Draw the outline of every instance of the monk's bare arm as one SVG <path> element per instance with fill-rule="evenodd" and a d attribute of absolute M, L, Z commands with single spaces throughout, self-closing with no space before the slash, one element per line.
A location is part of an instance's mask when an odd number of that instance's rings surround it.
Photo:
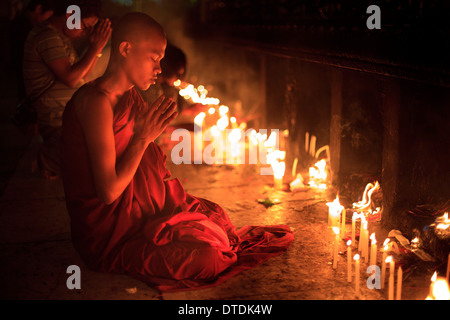
<path fill-rule="evenodd" d="M 109 20 L 101 20 L 96 26 L 96 29 L 90 37 L 90 44 L 88 49 L 81 59 L 72 65 L 68 57 L 58 59 L 48 62 L 47 65 L 56 77 L 64 84 L 72 88 L 76 87 L 79 81 L 87 76 L 90 72 L 98 59 L 98 54 L 100 54 L 107 42 L 111 34 L 111 26 Z"/>
<path fill-rule="evenodd" d="M 118 162 L 116 158 L 115 143 L 113 129 L 113 111 L 110 101 L 107 96 L 101 93 L 96 92 L 89 95 L 89 98 L 84 100 L 89 102 L 89 106 L 85 105 L 79 109 L 77 113 L 84 133 L 89 154 L 96 187 L 99 198 L 107 204 L 110 204 L 120 196 L 132 179 L 147 147 L 167 126 L 176 116 L 175 108 L 175 104 L 164 103 L 160 100 L 160 108 L 159 112 L 149 107 L 136 117 L 135 134 Z M 163 113 L 161 110 L 167 110 Z"/>

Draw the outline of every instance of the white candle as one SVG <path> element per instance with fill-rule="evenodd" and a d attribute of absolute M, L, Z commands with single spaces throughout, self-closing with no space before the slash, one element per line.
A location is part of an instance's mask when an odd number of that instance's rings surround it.
<path fill-rule="evenodd" d="M 397 285 L 396 296 L 396 300 L 401 300 L 402 288 L 402 276 L 403 272 L 401 266 L 398 268 L 397 279 Z"/>
<path fill-rule="evenodd" d="M 450 254 L 449 252 L 448 261 L 446 275 L 447 282 L 449 282 L 450 284 Z"/>
<path fill-rule="evenodd" d="M 375 237 L 375 233 L 372 233 L 371 237 L 370 235 L 371 243 L 370 261 L 370 265 L 376 265 L 377 259 L 377 246 Z"/>
<path fill-rule="evenodd" d="M 338 227 L 333 227 L 333 232 L 334 232 L 336 236 L 335 237 L 334 249 L 333 258 L 333 269 L 336 269 L 337 267 L 338 252 L 339 246 L 339 242 L 340 240 L 339 235 L 340 231 Z"/>
<path fill-rule="evenodd" d="M 360 260 L 359 262 L 360 257 L 359 254 L 355 254 L 354 258 L 355 262 L 355 292 L 357 297 L 359 297 L 360 287 Z"/>
<path fill-rule="evenodd" d="M 354 245 L 356 242 L 356 234 L 355 236 L 356 230 L 356 219 L 358 215 L 356 212 L 354 212 L 352 218 L 352 225 L 351 238 L 352 236 L 351 240 Z"/>
<path fill-rule="evenodd" d="M 382 258 L 381 278 L 381 289 L 383 289 L 385 285 L 386 264 L 386 261 L 388 249 L 389 248 L 387 243 L 389 242 L 389 239 L 386 239 L 384 243 L 385 244 L 384 247 Z"/>
<path fill-rule="evenodd" d="M 394 300 L 394 278 L 395 266 L 395 262 L 392 256 L 388 256 L 389 261 L 385 261 L 390 263 L 390 271 L 389 282 L 388 295 L 388 299 L 390 300 Z"/>
<path fill-rule="evenodd" d="M 363 225 L 363 235 L 364 233 L 363 239 L 364 239 L 362 251 L 362 255 L 366 263 L 367 262 L 368 262 L 369 241 L 368 230 L 367 221 L 365 221 Z"/>
<path fill-rule="evenodd" d="M 352 260 L 351 256 L 352 252 L 351 247 L 352 241 L 348 239 L 347 244 L 347 281 L 350 282 L 352 281 Z"/>
<path fill-rule="evenodd" d="M 342 209 L 341 218 L 341 231 L 345 237 L 346 227 L 346 212 L 345 208 Z"/>
<path fill-rule="evenodd" d="M 363 215 L 361 212 L 360 217 L 360 231 L 358 247 L 358 251 L 362 253 L 364 241 L 364 236 L 363 227 L 365 219 L 364 213 Z"/>

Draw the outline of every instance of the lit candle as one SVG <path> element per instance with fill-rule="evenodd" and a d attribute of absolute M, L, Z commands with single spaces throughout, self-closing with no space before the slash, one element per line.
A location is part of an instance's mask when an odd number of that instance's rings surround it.
<path fill-rule="evenodd" d="M 355 292 L 357 297 L 359 297 L 360 289 L 360 260 L 359 262 L 360 257 L 359 254 L 355 254 L 354 258 L 355 262 Z"/>
<path fill-rule="evenodd" d="M 329 212 L 328 225 L 332 227 L 339 227 L 339 220 L 340 214 L 343 209 L 343 205 L 340 205 L 338 195 L 335 200 L 332 202 L 326 203 L 329 208 Z"/>
<path fill-rule="evenodd" d="M 389 239 L 386 239 L 384 243 L 383 253 L 382 258 L 381 279 L 381 289 L 383 289 L 385 285 L 385 280 L 386 266 L 386 262 L 387 254 L 389 247 L 388 245 Z"/>
<path fill-rule="evenodd" d="M 402 288 L 402 276 L 403 272 L 401 266 L 398 268 L 397 279 L 397 285 L 396 296 L 396 300 L 401 300 Z"/>
<path fill-rule="evenodd" d="M 371 243 L 370 261 L 370 265 L 376 265 L 377 259 L 377 246 L 375 237 L 375 233 L 372 233 L 371 237 L 370 235 Z"/>
<path fill-rule="evenodd" d="M 431 278 L 431 282 L 429 296 L 426 298 L 434 299 L 433 293 L 434 289 L 434 285 L 436 281 L 437 277 L 437 272 L 434 272 L 434 273 Z"/>
<path fill-rule="evenodd" d="M 351 240 L 354 245 L 356 242 L 356 220 L 358 216 L 359 215 L 355 212 L 354 211 L 352 218 L 352 223 Z"/>
<path fill-rule="evenodd" d="M 449 286 L 447 282 L 443 277 L 439 277 L 438 279 L 437 277 L 433 285 L 432 298 L 436 300 L 450 300 L 450 290 Z"/>
<path fill-rule="evenodd" d="M 347 244 L 347 281 L 350 282 L 352 281 L 352 266 L 351 251 L 351 247 L 352 241 L 348 239 Z"/>
<path fill-rule="evenodd" d="M 390 300 L 394 300 L 394 279 L 395 265 L 394 258 L 393 260 L 392 256 L 388 256 L 386 260 L 386 263 L 390 263 L 390 274 L 389 279 L 388 298 Z"/>
<path fill-rule="evenodd" d="M 340 231 L 338 227 L 333 227 L 333 232 L 334 232 L 336 236 L 335 237 L 334 251 L 333 258 L 333 269 L 336 269 L 337 267 L 338 251 L 340 238 L 339 237 Z"/>

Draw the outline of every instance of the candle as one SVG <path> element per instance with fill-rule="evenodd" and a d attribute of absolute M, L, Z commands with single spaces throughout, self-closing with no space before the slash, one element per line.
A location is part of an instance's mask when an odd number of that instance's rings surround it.
<path fill-rule="evenodd" d="M 390 274 L 389 279 L 388 298 L 390 300 L 394 300 L 394 280 L 395 264 L 394 259 L 391 257 L 393 256 L 388 256 L 387 260 L 386 258 L 386 263 L 390 263 Z"/>
<path fill-rule="evenodd" d="M 448 261 L 446 275 L 447 282 L 450 282 L 450 276 L 449 278 L 450 274 L 450 254 L 449 252 Z"/>
<path fill-rule="evenodd" d="M 368 262 L 369 240 L 368 231 L 367 227 L 368 228 L 367 222 L 365 219 L 363 226 L 363 235 L 364 233 L 363 239 L 364 239 L 362 251 L 362 255 L 365 261 Z"/>
<path fill-rule="evenodd" d="M 356 242 L 356 229 L 355 231 L 356 227 L 356 220 L 358 216 L 359 215 L 355 212 L 354 211 L 352 218 L 352 225 L 351 238 L 352 236 L 351 240 L 354 245 Z"/>
<path fill-rule="evenodd" d="M 397 279 L 397 285 L 396 296 L 396 300 L 401 300 L 402 288 L 402 276 L 403 272 L 401 266 L 398 268 Z"/>
<path fill-rule="evenodd" d="M 389 239 L 386 239 L 384 243 L 383 253 L 382 258 L 381 279 L 381 289 L 383 289 L 385 285 L 385 280 L 386 266 L 386 262 L 387 254 L 389 247 L 388 245 Z"/>
<path fill-rule="evenodd" d="M 436 300 L 450 300 L 450 290 L 449 286 L 447 282 L 443 277 L 439 277 L 438 279 L 437 277 L 433 285 L 432 298 Z"/>
<path fill-rule="evenodd" d="M 358 247 L 358 251 L 362 254 L 364 239 L 363 225 L 364 225 L 365 218 L 364 214 L 361 213 L 359 216 L 360 216 L 360 233 Z"/>
<path fill-rule="evenodd" d="M 338 195 L 335 200 L 332 202 L 328 202 L 327 205 L 329 208 L 329 210 L 328 225 L 332 227 L 339 227 L 339 220 L 340 214 L 343 209 L 343 205 L 340 205 Z"/>
<path fill-rule="evenodd" d="M 346 229 L 346 212 L 345 208 L 342 208 L 341 219 L 341 230 L 343 234 L 344 235 L 345 235 Z"/>
<path fill-rule="evenodd" d="M 437 277 L 437 272 L 434 272 L 434 273 L 431 278 L 431 282 L 429 296 L 426 298 L 434 299 L 433 293 L 434 289 L 434 285 L 436 281 Z"/>
<path fill-rule="evenodd" d="M 376 265 L 377 259 L 377 246 L 375 237 L 375 233 L 372 233 L 371 237 L 370 235 L 371 243 L 370 261 L 370 265 Z"/>
<path fill-rule="evenodd" d="M 348 239 L 347 244 L 347 281 L 350 282 L 352 281 L 352 266 L 351 251 L 351 247 L 352 241 Z"/>
<path fill-rule="evenodd" d="M 357 297 L 359 296 L 360 288 L 360 260 L 359 262 L 360 257 L 359 254 L 355 254 L 354 258 L 355 262 L 355 292 Z"/>
<path fill-rule="evenodd" d="M 339 235 L 340 231 L 338 227 L 333 227 L 333 232 L 334 232 L 336 236 L 335 237 L 334 251 L 333 258 L 333 269 L 336 269 L 337 267 L 338 252 L 339 246 L 339 240 L 340 242 Z"/>

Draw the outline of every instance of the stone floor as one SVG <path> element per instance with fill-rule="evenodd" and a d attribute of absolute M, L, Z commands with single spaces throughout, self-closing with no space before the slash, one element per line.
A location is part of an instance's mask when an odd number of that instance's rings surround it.
<path fill-rule="evenodd" d="M 0 298 L 10 300 L 92 300 L 229 300 L 349 300 L 358 299 L 355 295 L 354 284 L 346 281 L 346 257 L 340 255 L 337 270 L 332 269 L 333 238 L 327 224 L 327 202 L 336 195 L 305 189 L 299 192 L 275 191 L 271 186 L 271 177 L 260 175 L 256 166 L 249 165 L 229 166 L 186 165 L 176 166 L 167 161 L 173 175 L 179 179 L 189 193 L 215 201 L 225 208 L 235 226 L 286 224 L 294 231 L 295 239 L 287 252 L 237 276 L 218 286 L 205 289 L 159 295 L 156 291 L 139 281 L 124 275 L 103 274 L 91 271 L 83 264 L 71 244 L 69 218 L 66 210 L 61 180 L 48 181 L 31 172 L 31 163 L 39 140 L 35 137 L 23 144 L 24 151 L 14 173 L 8 180 L 0 200 Z M 429 289 L 429 274 L 419 274 L 404 281 L 403 299 L 425 299 Z M 361 273 L 361 294 L 359 299 L 371 300 L 383 300 L 387 298 L 387 291 L 366 288 L 367 275 L 362 264 Z M 81 269 L 81 289 L 68 290 L 66 281 L 70 275 L 66 273 L 68 265 L 78 265 Z M 267 208 L 257 200 L 266 199 L 278 199 L 279 203 Z M 386 237 L 386 231 L 373 224 L 373 230 L 377 229 L 377 238 Z M 345 244 L 342 240 L 341 247 L 345 251 Z"/>

